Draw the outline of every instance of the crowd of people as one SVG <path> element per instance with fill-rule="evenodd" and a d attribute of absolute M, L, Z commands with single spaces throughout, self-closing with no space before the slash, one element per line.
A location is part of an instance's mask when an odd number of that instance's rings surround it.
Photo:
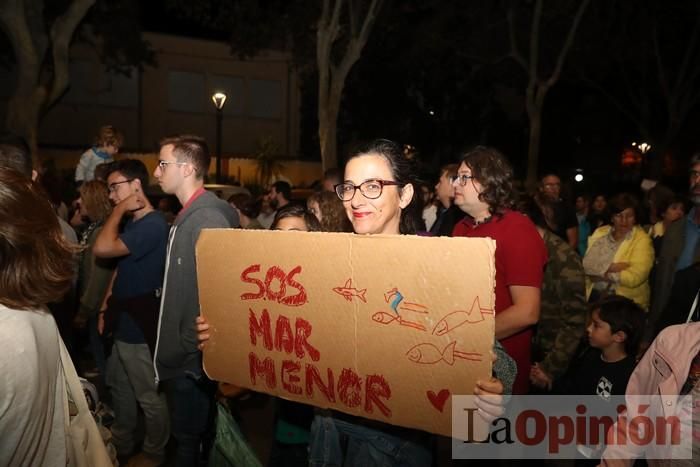
<path fill-rule="evenodd" d="M 394 142 L 377 139 L 350 152 L 344 171 L 327 170 L 317 192 L 302 203 L 293 199 L 290 183 L 278 180 L 259 198 L 237 193 L 225 201 L 203 188 L 211 157 L 205 139 L 185 134 L 160 141 L 157 169 L 150 175 L 140 159 L 114 158 L 124 140 L 119 130 L 103 126 L 94 145 L 81 158 L 75 174 L 77 189 L 74 215 L 64 211 L 37 179 L 27 145 L 9 134 L 0 138 L 0 340 L 3 351 L 0 366 L 5 376 L 0 411 L 0 465 L 67 465 L 67 435 L 62 432 L 69 419 L 61 401 L 65 394 L 58 349 L 62 336 L 76 364 L 80 358 L 80 335 L 84 335 L 95 368 L 79 368 L 83 375 L 96 377 L 112 410 L 97 420 L 110 428 L 109 442 L 121 464 L 200 466 L 211 447 L 216 395 L 228 392 L 207 377 L 202 368 L 202 352 L 209 338 L 209 324 L 200 314 L 194 245 L 203 228 L 232 228 L 491 238 L 496 240 L 494 373 L 490 379 L 476 383 L 478 413 L 487 421 L 506 411 L 506 394 L 580 394 L 602 398 L 643 390 L 700 397 L 700 309 L 697 305 L 700 281 L 700 155 L 690 159 L 689 199 L 659 184 L 639 198 L 633 193 L 580 194 L 572 200 L 564 196 L 561 177 L 546 172 L 532 192 L 519 191 L 510 161 L 494 147 L 477 146 L 440 170 L 433 190 L 419 180 L 414 161 Z M 278 400 L 269 465 L 358 466 L 383 465 L 427 466 L 437 464 L 436 437 L 426 433 Z M 154 203 L 146 194 L 151 177 L 182 206 L 174 213 L 170 203 Z M 603 447 L 582 454 L 582 462 L 615 464 Z M 659 373 L 659 359 L 674 370 L 671 387 Z M 694 454 L 700 456 L 700 421 L 695 420 Z M 628 454 L 629 459 L 645 456 L 641 451 Z"/>

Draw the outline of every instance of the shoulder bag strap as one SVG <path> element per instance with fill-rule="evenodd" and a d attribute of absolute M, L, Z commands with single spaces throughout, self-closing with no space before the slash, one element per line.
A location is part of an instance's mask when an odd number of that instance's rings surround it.
<path fill-rule="evenodd" d="M 699 289 L 695 296 L 695 297 L 686 320 L 685 322 L 688 323 L 693 321 L 693 316 L 697 307 L 700 293 L 700 289 Z"/>
<path fill-rule="evenodd" d="M 64 400 L 64 409 L 66 416 L 66 438 L 70 441 L 69 466 L 86 467 L 108 467 L 112 466 L 106 447 L 95 421 L 89 409 L 83 390 L 73 363 L 62 339 L 59 338 L 61 365 L 66 386 L 66 396 Z M 74 422 L 79 425 L 80 437 L 73 439 L 76 434 L 71 423 L 69 411 L 68 393 L 76 407 L 78 412 L 74 417 Z"/>

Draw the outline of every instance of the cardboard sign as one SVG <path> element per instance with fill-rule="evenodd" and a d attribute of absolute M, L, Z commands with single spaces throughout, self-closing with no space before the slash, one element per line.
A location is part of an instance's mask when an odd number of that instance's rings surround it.
<path fill-rule="evenodd" d="M 495 242 L 489 239 L 433 238 L 410 236 L 366 236 L 347 234 L 238 230 L 203 230 L 197 245 L 197 263 L 201 311 L 211 325 L 211 337 L 204 351 L 204 367 L 210 378 L 292 400 L 380 421 L 451 436 L 451 395 L 472 394 L 476 379 L 491 376 L 490 350 L 494 341 Z"/>

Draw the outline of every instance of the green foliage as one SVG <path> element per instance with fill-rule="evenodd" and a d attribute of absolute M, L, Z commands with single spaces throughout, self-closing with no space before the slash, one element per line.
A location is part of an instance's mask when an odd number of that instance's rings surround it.
<path fill-rule="evenodd" d="M 84 22 L 92 34 L 100 39 L 100 47 L 98 51 L 102 62 L 109 71 L 129 75 L 134 68 L 142 69 L 144 65 L 156 66 L 155 54 L 148 41 L 143 40 L 141 35 L 142 25 L 139 19 L 140 15 L 140 6 L 138 0 L 97 0 Z M 79 37 L 85 40 L 89 40 L 82 33 Z"/>
<path fill-rule="evenodd" d="M 140 68 L 146 65 L 155 65 L 155 55 L 148 42 L 141 39 L 140 4 L 138 0 L 97 0 L 79 26 L 74 39 L 76 43 L 86 43 L 94 45 L 106 70 L 128 75 L 136 67 Z M 64 13 L 71 2 L 67 0 L 54 0 L 33 2 L 36 12 L 26 7 L 29 14 L 32 28 L 47 35 L 54 20 Z M 11 70 L 16 62 L 11 44 L 0 28 L 0 67 Z"/>
<path fill-rule="evenodd" d="M 299 0 L 214 0 L 205 1 L 177 0 L 165 0 L 166 10 L 180 21 L 224 34 L 228 37 L 231 44 L 232 52 L 241 58 L 249 58 L 264 49 L 288 50 L 292 52 L 297 66 L 304 67 L 315 62 L 315 30 L 319 12 L 319 3 Z"/>
<path fill-rule="evenodd" d="M 284 169 L 284 165 L 279 160 L 279 145 L 270 137 L 262 138 L 258 143 L 258 147 L 255 154 L 256 163 L 257 167 L 256 170 L 259 183 L 264 186 L 269 185 L 273 178 L 280 174 Z"/>

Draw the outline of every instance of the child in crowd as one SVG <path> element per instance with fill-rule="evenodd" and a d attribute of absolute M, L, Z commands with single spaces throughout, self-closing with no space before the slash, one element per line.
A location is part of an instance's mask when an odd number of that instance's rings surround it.
<path fill-rule="evenodd" d="M 612 296 L 595 304 L 587 330 L 589 347 L 557 385 L 560 393 L 569 394 L 596 395 L 605 400 L 609 400 L 614 395 L 624 395 L 627 383 L 636 363 L 636 357 L 645 320 L 644 311 L 631 300 L 618 296 Z"/>
<path fill-rule="evenodd" d="M 590 347 L 584 353 L 578 361 L 574 362 L 562 380 L 555 386 L 559 393 L 573 395 L 596 396 L 605 403 L 610 402 L 610 415 L 614 417 L 616 408 L 612 396 L 624 396 L 627 385 L 636 364 L 636 358 L 645 322 L 645 314 L 641 307 L 631 300 L 621 296 L 612 296 L 595 304 L 591 316 L 590 322 L 586 330 Z M 586 457 L 577 459 L 576 466 L 593 466 L 597 464 L 603 446 L 588 446 L 578 445 L 578 451 Z"/>
<path fill-rule="evenodd" d="M 105 163 L 113 162 L 113 157 L 119 150 L 123 143 L 123 134 L 112 126 L 108 125 L 100 128 L 93 147 L 83 153 L 76 168 L 75 175 L 75 180 L 78 184 L 95 179 L 95 168 L 99 165 Z"/>
<path fill-rule="evenodd" d="M 292 467 L 308 465 L 308 446 L 310 435 L 310 429 L 314 414 L 314 407 L 281 399 L 276 399 L 276 409 L 275 438 L 267 467 Z M 305 206 L 296 204 L 288 204 L 278 210 L 270 230 L 322 231 L 321 226 L 315 216 L 308 211 Z"/>

